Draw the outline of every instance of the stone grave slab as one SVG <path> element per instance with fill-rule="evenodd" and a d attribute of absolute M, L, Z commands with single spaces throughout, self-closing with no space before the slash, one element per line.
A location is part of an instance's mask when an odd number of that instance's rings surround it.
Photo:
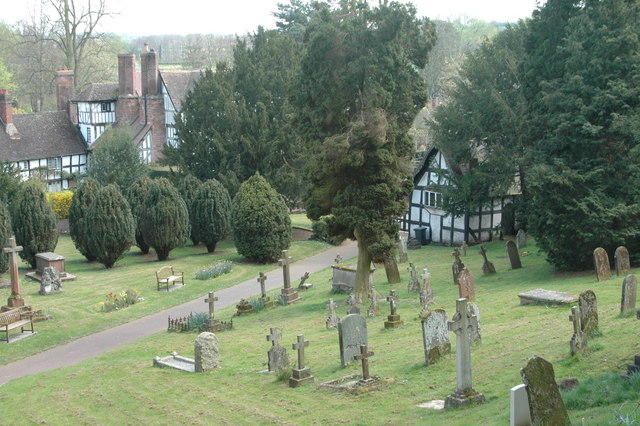
<path fill-rule="evenodd" d="M 536 289 L 518 294 L 520 301 L 520 305 L 523 305 L 536 303 L 561 305 L 574 303 L 578 301 L 579 296 L 563 292 L 541 289 Z"/>
<path fill-rule="evenodd" d="M 341 291 L 347 293 L 351 293 L 355 287 L 355 281 L 357 266 L 356 264 L 339 264 L 335 265 L 332 265 L 333 274 L 332 287 L 333 290 Z M 375 268 L 371 268 L 369 278 L 370 287 L 374 282 L 374 276 Z"/>
<path fill-rule="evenodd" d="M 351 314 L 342 318 L 338 323 L 338 328 L 340 352 L 341 364 L 344 368 L 353 360 L 355 356 L 360 354 L 360 344 L 368 345 L 368 337 L 367 326 L 365 318 L 357 314 Z"/>
<path fill-rule="evenodd" d="M 622 286 L 621 309 L 621 315 L 626 315 L 634 311 L 636 306 L 637 292 L 637 280 L 634 274 L 630 274 L 625 277 Z"/>
<path fill-rule="evenodd" d="M 510 426 L 531 426 L 531 420 L 528 397 L 525 384 L 520 384 L 510 389 Z"/>
<path fill-rule="evenodd" d="M 557 385 L 552 364 L 537 356 L 533 356 L 521 370 L 521 376 L 526 388 L 529 403 L 531 420 L 533 424 L 556 425 L 564 425 L 569 424 L 569 417 Z"/>
<path fill-rule="evenodd" d="M 593 254 L 594 258 L 595 271 L 598 281 L 603 281 L 607 280 L 611 278 L 611 273 L 608 254 L 603 248 L 599 247 L 595 249 Z"/>
<path fill-rule="evenodd" d="M 616 249 L 614 255 L 614 259 L 616 272 L 617 276 L 624 276 L 629 274 L 631 268 L 630 263 L 629 253 L 626 247 L 621 246 Z"/>
<path fill-rule="evenodd" d="M 371 391 L 379 389 L 386 384 L 394 381 L 394 379 L 384 378 L 373 376 L 368 381 L 358 380 L 362 377 L 359 375 L 351 375 L 347 376 L 321 383 L 318 387 L 320 389 L 329 389 L 335 391 L 341 391 L 356 395 L 367 393 Z"/>
<path fill-rule="evenodd" d="M 65 270 L 65 258 L 61 255 L 51 252 L 37 253 L 35 257 L 36 261 L 36 271 L 27 273 L 26 276 L 37 281 L 41 281 L 44 270 L 47 267 L 55 267 L 59 273 L 60 281 L 69 281 L 77 279 L 75 275 L 67 273 Z"/>
<path fill-rule="evenodd" d="M 445 311 L 441 309 L 437 309 L 429 311 L 421 321 L 422 325 L 423 345 L 425 356 L 425 364 L 431 365 L 435 363 L 443 356 L 451 352 L 451 346 L 447 321 L 447 316 Z"/>
<path fill-rule="evenodd" d="M 172 354 L 166 357 L 155 357 L 153 360 L 153 366 L 160 367 L 165 367 L 172 368 L 184 371 L 191 373 L 195 373 L 195 362 L 193 359 L 184 357 L 178 355 L 177 352 L 173 352 Z"/>

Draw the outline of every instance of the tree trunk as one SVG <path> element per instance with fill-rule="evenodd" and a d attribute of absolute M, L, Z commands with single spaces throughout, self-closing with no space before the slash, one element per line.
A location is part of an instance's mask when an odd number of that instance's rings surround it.
<path fill-rule="evenodd" d="M 369 287 L 369 279 L 371 264 L 371 256 L 367 245 L 362 240 L 360 236 L 360 232 L 356 229 L 354 233 L 358 243 L 358 250 L 359 248 L 354 293 L 360 304 L 361 302 L 368 299 Z"/>
<path fill-rule="evenodd" d="M 217 242 L 212 242 L 214 243 L 208 243 L 206 244 L 207 250 L 208 253 L 212 253 L 216 251 L 215 250 Z"/>
<path fill-rule="evenodd" d="M 395 257 L 393 253 L 386 255 L 384 261 L 384 266 L 387 279 L 388 283 L 393 284 L 402 282 L 401 281 L 399 270 Z"/>

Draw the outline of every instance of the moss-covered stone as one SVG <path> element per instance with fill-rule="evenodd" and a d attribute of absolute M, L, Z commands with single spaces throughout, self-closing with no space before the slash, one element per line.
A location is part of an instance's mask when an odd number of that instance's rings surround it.
<path fill-rule="evenodd" d="M 525 367 L 521 369 L 521 375 L 523 382 L 526 386 L 529 402 L 532 425 L 566 425 L 570 424 L 568 414 L 556 383 L 552 364 L 537 356 L 533 356 L 528 361 Z"/>

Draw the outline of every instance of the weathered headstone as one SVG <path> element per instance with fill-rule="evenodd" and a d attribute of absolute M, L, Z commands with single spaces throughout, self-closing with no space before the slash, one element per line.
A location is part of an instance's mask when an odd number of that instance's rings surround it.
<path fill-rule="evenodd" d="M 368 308 L 367 309 L 367 315 L 368 317 L 372 317 L 376 316 L 380 314 L 380 310 L 378 306 L 377 299 L 377 293 L 374 286 L 370 286 L 368 294 L 369 301 L 370 303 Z"/>
<path fill-rule="evenodd" d="M 595 270 L 598 281 L 603 281 L 607 280 L 611 278 L 611 273 L 609 260 L 607 252 L 603 248 L 599 247 L 594 250 L 594 260 Z"/>
<path fill-rule="evenodd" d="M 571 338 L 570 343 L 570 353 L 572 356 L 578 353 L 584 352 L 587 348 L 587 338 L 586 334 L 582 331 L 580 310 L 578 306 L 571 307 L 571 315 L 569 316 L 569 320 L 572 321 L 573 325 L 574 332 Z"/>
<path fill-rule="evenodd" d="M 336 328 L 339 320 L 336 313 L 336 305 L 333 300 L 334 299 L 330 299 L 328 304 L 327 305 L 327 309 L 329 312 L 328 317 L 326 321 L 326 328 L 329 329 Z"/>
<path fill-rule="evenodd" d="M 422 325 L 423 342 L 425 357 L 425 364 L 431 365 L 438 361 L 444 355 L 450 353 L 451 347 L 449 335 L 449 331 L 447 325 L 447 316 L 445 311 L 441 309 L 430 310 L 421 321 Z"/>
<path fill-rule="evenodd" d="M 399 263 L 404 263 L 408 262 L 408 257 L 407 248 L 409 236 L 409 233 L 405 231 L 399 231 L 398 252 L 399 250 Z"/>
<path fill-rule="evenodd" d="M 62 292 L 62 282 L 59 273 L 55 267 L 45 267 L 42 274 L 39 293 L 41 295 L 49 295 Z"/>
<path fill-rule="evenodd" d="M 625 276 L 629 273 L 631 268 L 630 264 L 629 253 L 626 247 L 621 246 L 616 249 L 614 255 L 614 259 L 616 272 L 617 276 Z"/>
<path fill-rule="evenodd" d="M 8 254 L 9 260 L 9 269 L 11 281 L 11 294 L 8 299 L 7 306 L 13 308 L 24 306 L 24 299 L 21 297 L 20 292 L 19 273 L 17 259 L 17 253 L 23 250 L 23 246 L 16 246 L 15 237 L 9 237 L 9 247 L 3 249 L 3 253 Z"/>
<path fill-rule="evenodd" d="M 347 311 L 347 315 L 354 314 L 360 314 L 360 310 L 357 306 L 358 300 L 357 302 L 357 297 L 352 293 L 347 300 L 347 303 L 349 307 Z"/>
<path fill-rule="evenodd" d="M 297 342 L 292 345 L 293 349 L 298 351 L 298 359 L 297 368 L 292 368 L 292 375 L 289 381 L 289 387 L 297 387 L 308 382 L 313 382 L 314 378 L 310 372 L 310 368 L 305 366 L 305 356 L 304 349 L 309 346 L 309 341 L 304 341 L 304 335 L 297 335 Z"/>
<path fill-rule="evenodd" d="M 207 332 L 203 332 L 196 338 L 194 346 L 195 372 L 205 372 L 220 366 L 220 360 L 218 342 L 216 335 L 213 333 Z"/>
<path fill-rule="evenodd" d="M 430 281 L 431 279 L 431 275 L 426 267 L 425 269 L 424 267 L 423 272 L 420 276 L 420 282 L 421 292 L 423 289 L 427 299 L 427 303 L 433 303 L 433 292 Z"/>
<path fill-rule="evenodd" d="M 527 393 L 525 384 L 520 384 L 510 389 L 510 426 L 531 426 L 531 418 Z"/>
<path fill-rule="evenodd" d="M 368 358 L 374 355 L 374 352 L 368 350 L 367 345 L 363 344 L 360 347 L 360 353 L 354 356 L 354 360 L 360 360 L 362 363 L 363 378 L 362 381 L 369 381 L 370 379 L 369 369 Z"/>
<path fill-rule="evenodd" d="M 626 380 L 630 378 L 632 374 L 640 372 L 640 354 L 635 354 L 633 363 L 628 364 L 627 367 L 627 372 L 622 375 L 621 377 Z"/>
<path fill-rule="evenodd" d="M 482 256 L 484 260 L 483 266 L 482 267 L 483 273 L 484 275 L 488 275 L 496 273 L 495 267 L 492 262 L 489 261 L 486 254 L 486 249 L 485 247 L 481 245 L 479 251 L 479 252 Z"/>
<path fill-rule="evenodd" d="M 518 269 L 522 267 L 521 260 L 519 254 L 518 249 L 515 243 L 511 240 L 506 243 L 506 247 L 507 255 L 509 259 L 510 263 L 512 269 Z"/>
<path fill-rule="evenodd" d="M 398 300 L 398 296 L 395 290 L 391 290 L 389 295 L 386 299 L 390 304 L 390 315 L 388 315 L 387 321 L 384 322 L 384 327 L 387 329 L 400 327 L 404 323 L 400 318 L 400 314 L 397 314 L 396 308 L 396 304 Z"/>
<path fill-rule="evenodd" d="M 309 289 L 313 287 L 313 284 L 305 282 L 310 276 L 309 272 L 305 272 L 301 278 L 300 277 L 300 282 L 298 286 L 298 290 L 304 291 Z"/>
<path fill-rule="evenodd" d="M 526 247 L 527 243 L 527 237 L 526 233 L 523 229 L 519 229 L 517 233 L 516 238 L 517 244 L 517 248 L 520 249 Z"/>
<path fill-rule="evenodd" d="M 407 245 L 408 250 L 415 250 L 420 249 L 422 245 L 421 244 L 419 240 L 413 237 L 409 237 L 409 239 Z"/>
<path fill-rule="evenodd" d="M 484 395 L 473 389 L 472 384 L 471 345 L 469 338 L 469 328 L 477 328 L 477 318 L 468 312 L 466 299 L 461 298 L 456 300 L 456 312 L 451 321 L 447 322 L 448 330 L 456 333 L 456 354 L 457 376 L 457 390 L 445 399 L 445 408 L 454 407 L 473 402 L 484 402 Z"/>
<path fill-rule="evenodd" d="M 461 273 L 464 268 L 464 264 L 460 259 L 460 253 L 459 251 L 456 247 L 451 254 L 454 258 L 454 261 L 452 265 L 453 284 L 458 285 L 458 281 L 460 273 Z"/>
<path fill-rule="evenodd" d="M 625 315 L 635 310 L 637 295 L 637 280 L 634 274 L 630 274 L 625 277 L 622 286 L 621 309 L 621 314 Z"/>
<path fill-rule="evenodd" d="M 339 264 L 343 262 L 343 260 L 342 256 L 338 253 L 335 258 L 334 261 L 337 264 Z"/>
<path fill-rule="evenodd" d="M 350 314 L 339 320 L 338 327 L 340 353 L 341 365 L 345 368 L 355 355 L 359 354 L 359 348 L 361 344 L 368 344 L 368 340 L 367 325 L 365 320 L 362 316 L 355 314 Z"/>
<path fill-rule="evenodd" d="M 250 302 L 243 298 L 242 298 L 239 303 L 240 304 L 236 305 L 237 310 L 236 315 L 240 316 L 243 315 L 256 313 L 255 312 Z"/>
<path fill-rule="evenodd" d="M 459 294 L 460 298 L 465 298 L 469 300 L 475 300 L 475 286 L 474 277 L 470 270 L 464 267 L 458 279 L 459 287 Z"/>
<path fill-rule="evenodd" d="M 289 360 L 285 348 L 279 344 L 282 335 L 277 328 L 270 328 L 270 334 L 266 336 L 267 341 L 272 342 L 272 346 L 268 352 L 268 371 L 278 373 L 289 368 Z"/>
<path fill-rule="evenodd" d="M 282 299 L 286 305 L 296 302 L 301 300 L 296 291 L 291 287 L 290 274 L 290 266 L 292 259 L 288 254 L 288 250 L 282 250 L 282 257 L 279 261 L 279 265 L 283 267 L 283 274 L 284 286 L 281 292 Z"/>
<path fill-rule="evenodd" d="M 526 386 L 531 420 L 531 423 L 535 425 L 567 425 L 570 423 L 568 415 L 556 383 L 552 364 L 537 356 L 533 356 L 528 361 L 525 367 L 521 369 L 521 375 L 523 382 Z"/>
<path fill-rule="evenodd" d="M 408 264 L 410 265 L 408 269 L 406 270 L 409 272 L 410 276 L 408 286 L 408 292 L 413 293 L 419 293 L 420 289 L 420 285 L 417 274 L 415 266 L 413 263 Z"/>
<path fill-rule="evenodd" d="M 597 299 L 595 293 L 589 289 L 580 294 L 578 302 L 580 313 L 581 327 L 583 332 L 589 337 L 599 334 L 598 314 L 597 307 Z"/>
<path fill-rule="evenodd" d="M 477 321 L 477 327 L 473 327 L 469 328 L 469 338 L 471 343 L 481 343 L 481 322 L 480 311 L 478 307 L 475 303 L 469 303 L 467 306 L 468 314 L 476 317 Z"/>
<path fill-rule="evenodd" d="M 571 304 L 577 302 L 579 297 L 577 295 L 550 290 L 540 289 L 536 289 L 518 294 L 520 300 L 520 304 L 523 305 L 538 303 L 558 305 L 567 304 Z"/>

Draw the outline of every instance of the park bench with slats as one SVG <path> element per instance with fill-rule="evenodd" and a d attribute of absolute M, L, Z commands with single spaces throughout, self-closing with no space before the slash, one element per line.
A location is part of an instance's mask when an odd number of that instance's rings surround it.
<path fill-rule="evenodd" d="M 184 276 L 183 272 L 177 271 L 174 270 L 173 266 L 165 266 L 156 271 L 157 283 L 157 290 L 160 291 L 161 285 L 166 286 L 166 290 L 169 291 L 169 287 L 179 282 L 184 286 Z"/>
<path fill-rule="evenodd" d="M 6 342 L 9 343 L 9 332 L 15 329 L 20 328 L 23 333 L 26 325 L 30 325 L 30 329 L 31 333 L 34 333 L 33 321 L 31 315 L 23 312 L 19 309 L 11 309 L 11 310 L 0 313 L 0 332 L 4 332 L 6 335 Z"/>

